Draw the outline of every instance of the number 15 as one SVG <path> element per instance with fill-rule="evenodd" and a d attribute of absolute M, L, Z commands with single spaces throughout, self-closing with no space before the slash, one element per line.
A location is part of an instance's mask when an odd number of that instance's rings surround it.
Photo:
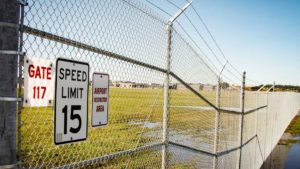
<path fill-rule="evenodd" d="M 79 114 L 75 114 L 74 111 L 77 110 L 81 110 L 81 105 L 71 105 L 71 120 L 73 120 L 77 119 L 79 123 L 77 128 L 75 128 L 71 127 L 69 131 L 72 133 L 78 133 L 80 131 L 82 123 L 81 118 Z M 64 134 L 67 134 L 68 126 L 67 127 L 68 121 L 68 107 L 66 104 L 62 110 L 63 115 L 64 113 Z"/>

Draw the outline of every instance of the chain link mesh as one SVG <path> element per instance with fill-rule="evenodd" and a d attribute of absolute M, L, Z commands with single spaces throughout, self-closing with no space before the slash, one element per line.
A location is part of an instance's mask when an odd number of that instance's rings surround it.
<path fill-rule="evenodd" d="M 22 112 L 22 159 L 24 168 L 52 168 L 77 163 L 74 167 L 83 167 L 87 164 L 81 162 L 132 149 L 157 143 L 162 140 L 162 116 L 163 94 L 162 86 L 164 79 L 163 73 L 86 50 L 44 38 L 40 35 L 36 36 L 27 31 L 24 35 L 24 50 L 28 59 L 35 58 L 41 58 L 51 60 L 54 64 L 57 57 L 61 57 L 81 61 L 88 62 L 90 66 L 90 72 L 104 72 L 110 74 L 111 80 L 109 114 L 109 125 L 102 128 L 89 128 L 87 141 L 74 144 L 67 144 L 56 147 L 53 142 L 53 107 L 33 107 L 24 108 Z M 28 2 L 29 6 L 26 10 L 24 25 L 58 36 L 115 53 L 133 59 L 138 60 L 161 67 L 165 65 L 163 56 L 165 40 L 164 21 L 138 1 L 78 1 L 70 2 L 37 0 Z M 125 153 L 117 162 L 109 157 L 89 162 L 92 168 L 96 167 L 121 168 L 125 167 L 132 168 L 147 167 L 156 168 L 160 166 L 161 160 L 160 149 L 156 147 L 135 153 Z M 115 83 L 124 84 L 139 84 L 146 88 L 123 88 L 114 86 Z M 145 25 L 150 25 L 146 29 Z"/>
<path fill-rule="evenodd" d="M 110 74 L 109 125 L 99 128 L 91 128 L 89 118 L 88 139 L 83 142 L 55 146 L 53 142 L 54 107 L 23 107 L 21 115 L 21 138 L 22 168 L 160 168 L 162 163 L 162 145 L 167 144 L 167 168 L 238 168 L 259 168 L 270 153 L 299 107 L 300 95 L 293 93 L 271 93 L 246 91 L 244 101 L 241 96 L 241 78 L 233 82 L 228 76 L 232 76 L 226 67 L 222 75 L 212 70 L 195 47 L 178 32 L 176 27 L 171 29 L 171 59 L 169 95 L 169 115 L 167 120 L 168 142 L 163 144 L 163 119 L 164 91 L 163 87 L 166 79 L 166 26 L 167 20 L 140 1 L 134 0 L 125 0 L 89 1 L 29 0 L 25 10 L 23 41 L 23 50 L 26 54 L 26 59 L 45 59 L 55 63 L 56 58 L 66 58 L 89 63 L 91 76 L 93 72 L 102 72 Z M 91 116 L 91 104 L 89 104 L 89 117 Z M 242 103 L 245 103 L 244 111 L 242 113 Z"/>

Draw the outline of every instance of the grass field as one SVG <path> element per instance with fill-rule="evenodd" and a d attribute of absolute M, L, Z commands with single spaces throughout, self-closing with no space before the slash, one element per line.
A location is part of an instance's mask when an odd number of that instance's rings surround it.
<path fill-rule="evenodd" d="M 108 125 L 100 128 L 90 128 L 91 99 L 89 102 L 89 122 L 88 137 L 86 141 L 70 144 L 55 146 L 53 139 L 53 120 L 54 116 L 53 107 L 45 107 L 23 108 L 21 118 L 23 123 L 21 128 L 22 138 L 22 159 L 24 168 L 33 167 L 50 168 L 76 162 L 87 160 L 121 151 L 126 150 L 156 142 L 160 142 L 162 138 L 163 95 L 163 89 L 131 89 L 111 88 L 109 102 L 109 121 Z M 180 133 L 188 132 L 192 134 L 192 137 L 199 138 L 204 138 L 203 142 L 210 143 L 214 136 L 208 134 L 204 131 L 211 131 L 214 127 L 214 111 L 195 110 L 178 108 L 172 108 L 172 106 L 208 106 L 203 101 L 187 90 L 171 90 L 169 128 Z M 149 150 L 130 156 L 124 156 L 117 159 L 95 164 L 94 168 L 98 167 L 119 168 L 129 167 L 130 168 L 143 168 L 146 166 L 159 166 L 150 168 L 159 168 L 161 161 L 160 150 Z M 206 97 L 214 101 L 215 97 L 215 92 L 202 92 Z M 150 127 L 144 126 L 145 122 L 158 125 Z M 185 165 L 179 163 L 178 167 Z"/>
<path fill-rule="evenodd" d="M 300 116 L 296 116 L 292 121 L 289 126 L 286 132 L 288 132 L 292 134 L 299 134 L 300 132 Z"/>

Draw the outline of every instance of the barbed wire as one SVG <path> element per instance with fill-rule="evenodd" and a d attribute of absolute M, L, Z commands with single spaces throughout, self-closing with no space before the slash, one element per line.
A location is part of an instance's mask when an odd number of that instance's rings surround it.
<path fill-rule="evenodd" d="M 221 66 L 223 66 L 223 64 L 212 49 L 209 45 L 208 43 L 204 38 L 196 27 L 191 20 L 186 14 L 187 13 L 183 13 L 184 15 L 192 26 L 198 35 L 202 40 L 207 47 L 211 52 Z M 165 0 L 168 2 L 178 9 L 182 9 L 181 8 L 169 0 Z"/>
<path fill-rule="evenodd" d="M 216 72 L 220 72 L 219 71 L 217 67 L 207 55 L 200 47 L 191 36 L 187 31 L 182 25 L 181 23 L 176 20 L 175 22 L 177 23 L 184 33 L 192 42 L 199 50 L 202 54 L 208 61 L 215 70 L 216 71 L 211 70 L 217 74 Z M 148 0 L 144 0 L 146 1 L 151 5 L 158 9 L 169 16 L 172 17 L 172 15 L 166 11 L 155 4 Z M 208 64 L 199 56 L 199 57 L 208 67 Z M 211 69 L 210 66 L 209 68 Z"/>
<path fill-rule="evenodd" d="M 207 25 L 204 21 L 202 17 L 201 17 L 199 13 L 195 8 L 193 4 L 191 4 L 191 6 L 193 10 L 196 14 L 198 18 L 203 25 L 205 29 L 206 30 L 213 41 L 215 45 L 225 60 L 228 64 L 240 77 L 239 77 L 232 72 L 228 68 L 227 71 L 236 78 L 240 80 L 240 78 L 242 75 L 242 73 L 234 66 L 233 65 L 228 59 L 225 55 L 222 49 L 218 43 L 216 39 L 213 35 L 209 29 Z M 184 13 L 185 16 L 192 25 L 196 31 L 198 35 L 199 33 L 201 38 L 207 46 L 211 51 L 217 60 L 218 62 L 222 64 L 222 63 L 215 53 L 214 51 L 213 53 L 211 46 L 210 48 L 207 42 L 203 37 L 195 26 L 192 22 L 190 18 Z M 180 7 L 173 2 L 169 0 L 165 0 L 177 8 L 180 9 Z M 254 80 L 247 78 L 250 81 L 258 84 L 262 84 L 262 83 L 255 80 Z M 186 0 L 184 1 L 188 2 L 190 1 Z"/>
<path fill-rule="evenodd" d="M 166 14 L 170 17 L 172 17 L 172 15 L 164 10 L 164 9 L 161 8 L 157 5 L 148 0 L 144 0 L 153 6 L 161 11 Z"/>

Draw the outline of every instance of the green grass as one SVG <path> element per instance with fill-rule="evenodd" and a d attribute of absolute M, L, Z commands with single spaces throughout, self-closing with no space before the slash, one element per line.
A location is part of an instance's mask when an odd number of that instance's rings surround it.
<path fill-rule="evenodd" d="M 300 116 L 296 116 L 291 123 L 288 128 L 287 131 L 288 132 L 292 134 L 299 134 L 300 132 Z"/>
<path fill-rule="evenodd" d="M 110 89 L 109 123 L 107 126 L 100 128 L 93 128 L 89 127 L 88 140 L 83 142 L 58 146 L 55 146 L 53 140 L 53 121 L 54 113 L 52 107 L 42 108 L 24 108 L 22 112 L 22 119 L 23 123 L 22 130 L 22 151 L 23 161 L 25 162 L 24 166 L 31 167 L 40 165 L 50 167 L 57 166 L 73 162 L 94 158 L 124 150 L 130 149 L 136 146 L 140 146 L 153 141 L 158 141 L 161 139 L 155 138 L 140 137 L 141 132 L 150 132 L 148 128 L 143 129 L 141 125 L 135 124 L 129 124 L 129 122 L 143 122 L 146 118 L 149 121 L 161 121 L 162 115 L 162 101 L 162 91 L 158 90 L 147 90 L 115 89 Z M 155 131 L 160 129 L 151 129 Z M 91 104 L 88 105 L 91 109 Z M 89 126 L 90 124 L 90 117 L 89 119 Z"/>
<path fill-rule="evenodd" d="M 162 130 L 161 126 L 150 128 L 144 128 L 142 124 L 146 121 L 153 122 L 162 122 L 163 112 L 163 89 L 131 89 L 111 88 L 109 102 L 109 121 L 108 125 L 100 128 L 91 128 L 90 125 L 91 100 L 89 100 L 89 120 L 88 137 L 86 141 L 70 144 L 55 146 L 53 139 L 53 132 L 54 116 L 53 107 L 46 107 L 24 108 L 21 115 L 22 123 L 21 133 L 22 135 L 22 159 L 24 168 L 33 167 L 49 168 L 90 159 L 149 144 L 155 142 L 160 142 L 162 139 Z M 196 110 L 177 108 L 172 108 L 172 106 L 207 106 L 207 104 L 187 90 L 171 90 L 169 128 L 173 130 L 182 131 L 187 131 L 199 137 L 200 130 L 210 129 L 213 128 L 215 114 L 207 111 Z M 138 168 L 141 166 L 154 165 L 159 167 L 149 167 L 152 168 L 160 168 L 161 159 L 160 150 L 148 150 L 133 155 L 129 158 L 128 156 L 119 157 L 117 162 L 112 160 L 95 164 L 94 168 L 100 167 L 117 168 L 123 168 L 125 164 L 133 168 Z M 214 99 L 214 92 L 202 92 L 206 97 Z M 142 133 L 152 133 L 152 136 L 148 136 Z"/>

